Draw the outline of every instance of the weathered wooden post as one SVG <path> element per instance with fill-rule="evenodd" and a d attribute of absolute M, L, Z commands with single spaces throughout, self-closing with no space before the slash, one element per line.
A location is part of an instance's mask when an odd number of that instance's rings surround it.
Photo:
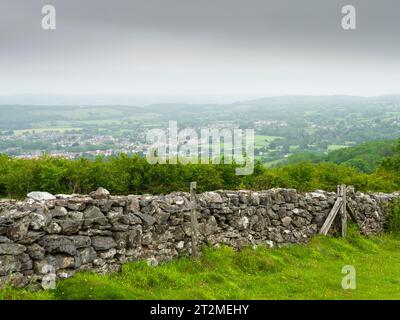
<path fill-rule="evenodd" d="M 351 220 L 352 219 L 357 225 L 358 223 L 355 211 L 351 208 L 348 201 L 346 201 L 346 207 L 347 211 L 350 216 Z M 347 186 L 346 191 L 346 198 L 347 196 L 347 192 L 355 193 L 354 192 L 354 187 L 352 186 Z"/>
<path fill-rule="evenodd" d="M 320 230 L 319 234 L 327 235 L 328 232 L 333 222 L 339 211 L 342 212 L 343 204 L 342 190 L 342 186 L 337 185 L 337 199 L 332 209 L 329 214 Z"/>
<path fill-rule="evenodd" d="M 196 193 L 197 189 L 197 183 L 195 182 L 191 182 L 190 185 L 190 191 L 191 213 L 191 227 L 192 249 L 192 256 L 196 258 L 198 257 L 198 251 L 197 247 L 198 243 L 198 225 L 196 209 L 197 205 Z"/>
<path fill-rule="evenodd" d="M 340 195 L 342 199 L 342 204 L 340 209 L 341 219 L 341 231 L 342 237 L 345 237 L 347 233 L 347 209 L 346 211 L 347 203 L 347 189 L 346 185 L 342 184 L 340 187 Z"/>
<path fill-rule="evenodd" d="M 341 234 L 344 238 L 347 234 L 347 212 L 349 212 L 350 216 L 356 224 L 357 220 L 355 212 L 352 210 L 347 201 L 347 186 L 343 184 L 337 187 L 337 193 L 338 197 L 332 209 L 320 230 L 320 234 L 326 235 L 328 232 L 338 212 L 340 212 L 341 220 Z"/>

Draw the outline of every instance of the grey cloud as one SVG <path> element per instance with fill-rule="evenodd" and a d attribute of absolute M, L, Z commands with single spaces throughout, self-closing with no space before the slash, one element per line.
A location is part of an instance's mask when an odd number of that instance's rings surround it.
<path fill-rule="evenodd" d="M 398 79 L 400 45 L 398 39 L 400 28 L 400 2 L 396 0 L 271 0 L 100 0 L 0 0 L 0 83 L 5 93 L 44 91 L 48 83 L 51 92 L 75 90 L 74 85 L 82 79 L 82 86 L 92 78 L 92 85 L 86 89 L 90 91 L 117 91 L 117 84 L 114 88 L 106 81 L 100 81 L 98 76 L 113 77 L 124 93 L 128 87 L 126 79 L 141 79 L 145 91 L 150 92 L 152 81 L 156 91 L 166 83 L 166 91 L 175 80 L 175 94 L 181 90 L 191 90 L 184 85 L 191 83 L 193 87 L 201 85 L 201 79 L 217 78 L 215 85 L 224 81 L 226 72 L 227 82 L 222 91 L 229 91 L 229 81 L 234 92 L 241 82 L 230 79 L 237 67 L 240 71 L 237 75 L 252 80 L 259 91 L 274 80 L 281 82 L 279 93 L 284 91 L 285 79 L 295 77 L 300 73 L 315 62 L 315 76 L 319 77 L 318 70 L 327 69 L 327 75 L 339 65 L 350 71 L 354 62 L 357 66 L 351 76 L 364 79 L 363 70 L 372 64 L 373 68 L 371 75 L 375 76 L 382 70 L 394 81 Z M 340 28 L 340 7 L 349 3 L 356 6 L 358 27 L 356 31 L 346 32 Z M 47 32 L 40 29 L 41 7 L 46 4 L 54 4 L 57 10 L 57 31 Z M 293 73 L 281 71 L 296 63 Z M 289 79 L 286 91 L 291 92 L 294 80 Z M 325 81 L 327 90 L 333 85 Z M 63 74 L 62 79 L 57 79 L 58 74 Z M 18 81 L 18 77 L 24 77 L 24 81 Z M 46 75 L 40 74 L 39 70 L 45 71 Z M 253 78 L 250 72 L 256 72 Z M 132 86 L 139 85 L 133 81 Z"/>

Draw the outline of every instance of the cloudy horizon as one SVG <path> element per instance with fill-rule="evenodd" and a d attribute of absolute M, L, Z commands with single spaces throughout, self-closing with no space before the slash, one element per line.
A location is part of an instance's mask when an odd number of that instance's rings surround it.
<path fill-rule="evenodd" d="M 369 96 L 400 93 L 400 45 L 397 41 L 400 27 L 398 16 L 400 4 L 394 0 L 373 1 L 369 0 L 356 0 L 350 1 L 334 0 L 327 2 L 304 0 L 300 3 L 291 1 L 244 0 L 150 0 L 84 1 L 2 0 L 0 7 L 0 95 L 76 95 L 181 96 L 229 97 L 233 99 L 287 95 L 346 95 Z M 355 5 L 357 12 L 357 30 L 347 32 L 341 28 L 341 7 L 347 4 Z M 57 11 L 57 30 L 46 31 L 41 28 L 41 7 L 46 4 L 53 4 Z"/>

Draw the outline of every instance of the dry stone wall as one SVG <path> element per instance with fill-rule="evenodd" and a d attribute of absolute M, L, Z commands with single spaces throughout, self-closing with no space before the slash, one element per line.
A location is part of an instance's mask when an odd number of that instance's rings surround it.
<path fill-rule="evenodd" d="M 6 283 L 19 287 L 42 284 L 45 276 L 52 272 L 57 278 L 71 277 L 76 271 L 90 271 L 101 273 L 116 271 L 127 261 L 144 260 L 153 265 L 183 255 L 189 255 L 191 250 L 190 193 L 177 192 L 166 195 L 144 195 L 110 196 L 107 190 L 101 188 L 89 195 L 52 195 L 40 192 L 30 193 L 25 201 L 5 200 L 0 201 L 0 287 Z M 198 195 L 197 208 L 199 227 L 199 245 L 217 246 L 224 243 L 238 249 L 246 245 L 266 245 L 270 247 L 304 242 L 317 233 L 328 215 L 336 199 L 336 194 L 323 191 L 304 193 L 291 189 L 273 189 L 264 191 L 224 191 L 206 192 Z M 383 232 L 386 222 L 386 206 L 400 193 L 386 194 L 368 194 L 349 192 L 348 202 L 355 212 L 362 231 L 368 235 Z"/>

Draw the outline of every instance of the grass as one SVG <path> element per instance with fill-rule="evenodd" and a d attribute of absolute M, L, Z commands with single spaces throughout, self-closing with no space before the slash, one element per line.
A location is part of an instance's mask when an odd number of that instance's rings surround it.
<path fill-rule="evenodd" d="M 262 135 L 255 135 L 254 139 L 255 143 L 255 147 L 264 147 L 266 144 L 282 137 L 278 136 L 274 136 Z"/>
<path fill-rule="evenodd" d="M 329 145 L 327 150 L 330 151 L 334 151 L 340 149 L 346 148 L 350 146 L 346 145 L 340 145 L 333 144 Z"/>
<path fill-rule="evenodd" d="M 400 299 L 400 238 L 390 235 L 378 236 L 367 238 L 353 233 L 345 239 L 332 238 L 320 236 L 314 237 L 308 245 L 296 245 L 274 249 L 262 247 L 246 248 L 239 252 L 225 246 L 218 249 L 204 248 L 201 259 L 195 260 L 186 257 L 151 268 L 144 261 L 125 264 L 120 273 L 102 276 L 88 273 L 80 273 L 69 279 L 59 281 L 56 290 L 31 292 L 27 290 L 5 288 L 0 291 L 0 299 L 217 299 Z M 345 275 L 341 272 L 344 265 L 353 265 L 356 270 L 356 290 L 344 290 L 341 285 L 342 279 Z"/>

